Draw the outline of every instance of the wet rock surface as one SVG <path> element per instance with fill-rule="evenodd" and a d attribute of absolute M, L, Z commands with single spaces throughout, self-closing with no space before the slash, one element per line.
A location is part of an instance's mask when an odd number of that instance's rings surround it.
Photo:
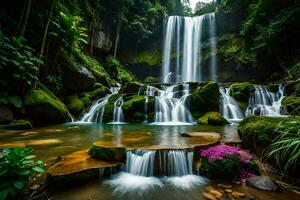
<path fill-rule="evenodd" d="M 248 179 L 247 180 L 247 184 L 255 188 L 268 191 L 278 191 L 279 189 L 277 185 L 274 182 L 269 176 L 255 176 Z"/>

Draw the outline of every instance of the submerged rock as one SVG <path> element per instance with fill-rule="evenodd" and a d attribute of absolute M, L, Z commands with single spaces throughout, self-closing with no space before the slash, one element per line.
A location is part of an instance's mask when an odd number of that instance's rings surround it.
<path fill-rule="evenodd" d="M 220 126 L 230 123 L 218 112 L 206 112 L 208 113 L 204 113 L 206 114 L 197 120 L 197 121 L 199 124 L 212 125 L 220 125 Z"/>
<path fill-rule="evenodd" d="M 219 87 L 217 83 L 213 82 L 209 82 L 205 84 L 201 86 L 200 86 L 196 89 L 188 96 L 187 100 L 190 105 L 190 110 L 194 118 L 198 119 L 198 118 L 202 116 L 207 112 L 214 111 L 219 112 L 219 104 L 220 100 Z"/>
<path fill-rule="evenodd" d="M 27 130 L 32 129 L 32 126 L 30 122 L 26 120 L 13 120 L 13 121 L 6 125 L 1 125 L 0 128 L 8 129 L 13 130 Z"/>
<path fill-rule="evenodd" d="M 25 102 L 24 100 L 25 107 L 30 117 L 33 119 L 34 123 L 38 124 L 39 125 L 48 124 L 63 123 L 61 122 L 71 121 L 71 117 L 70 116 L 67 108 L 64 103 L 59 100 L 53 93 L 43 86 L 43 87 L 37 89 L 33 89 L 28 92 L 25 97 Z"/>
<path fill-rule="evenodd" d="M 101 141 L 99 142 L 95 142 L 89 151 L 89 155 L 90 153 L 92 157 L 100 159 L 106 161 L 117 161 L 121 162 L 126 160 L 126 148 L 122 145 L 114 145 L 108 146 L 110 145 L 104 145 Z"/>
<path fill-rule="evenodd" d="M 254 176 L 248 179 L 247 180 L 247 184 L 251 186 L 262 190 L 271 191 L 278 191 L 278 187 L 272 180 L 269 176 Z"/>
<path fill-rule="evenodd" d="M 93 157 L 89 154 L 87 149 L 85 150 L 81 150 L 65 156 L 60 158 L 57 163 L 50 167 L 47 172 L 47 182 L 55 186 L 66 186 L 63 184 L 70 183 L 77 183 L 90 178 L 95 178 L 106 174 L 106 169 L 108 170 L 112 168 L 117 168 L 122 164 L 115 162 L 109 162 L 96 159 L 92 158 Z"/>
<path fill-rule="evenodd" d="M 12 111 L 8 106 L 4 105 L 0 105 L 0 124 L 5 124 L 10 123 L 13 119 L 13 115 Z"/>

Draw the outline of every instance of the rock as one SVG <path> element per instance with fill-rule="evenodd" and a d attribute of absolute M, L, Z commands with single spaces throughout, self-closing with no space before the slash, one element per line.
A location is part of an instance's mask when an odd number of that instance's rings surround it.
<path fill-rule="evenodd" d="M 10 123 L 13 119 L 13 115 L 12 111 L 9 107 L 9 106 L 4 105 L 0 105 L 0 124 L 5 124 Z"/>
<path fill-rule="evenodd" d="M 83 97 L 87 96 L 86 97 L 90 98 L 91 102 L 92 101 L 105 97 L 106 95 L 111 93 L 109 89 L 106 87 L 102 85 L 103 86 L 99 86 L 97 83 L 97 88 L 89 92 L 83 93 L 80 95 Z"/>
<path fill-rule="evenodd" d="M 145 78 L 144 81 L 145 84 L 149 84 L 158 83 L 159 82 L 158 78 L 151 76 L 149 76 Z"/>
<path fill-rule="evenodd" d="M 288 114 L 295 115 L 300 115 L 300 97 L 292 96 L 289 96 L 285 97 L 282 101 L 282 105 L 286 106 L 287 110 L 290 113 Z"/>
<path fill-rule="evenodd" d="M 277 186 L 272 180 L 269 176 L 254 176 L 247 179 L 247 184 L 255 188 L 262 189 L 260 190 L 273 191 L 278 191 L 278 187 Z"/>
<path fill-rule="evenodd" d="M 90 153 L 94 158 L 98 158 L 105 161 L 118 161 L 122 162 L 126 160 L 126 148 L 122 145 L 114 145 L 108 146 L 110 145 L 104 145 L 101 141 L 99 142 L 95 142 L 89 151 L 89 155 Z"/>
<path fill-rule="evenodd" d="M 125 99 L 124 103 L 122 107 L 123 109 L 124 115 L 126 122 L 139 123 L 141 123 L 145 121 L 145 112 L 147 112 L 148 118 L 151 121 L 154 115 L 155 105 L 155 98 L 151 96 L 152 97 L 148 97 L 148 101 L 146 111 L 145 108 L 145 97 L 140 95 L 135 95 Z"/>
<path fill-rule="evenodd" d="M 100 169 L 105 171 L 106 169 L 117 168 L 121 165 L 121 163 L 115 162 L 109 162 L 96 159 L 92 158 L 87 149 L 81 150 L 65 156 L 64 155 L 63 159 L 58 159 L 58 162 L 49 168 L 47 172 L 47 182 L 55 186 L 65 186 L 65 184 L 74 183 L 80 183 L 85 180 L 92 178 L 98 177 L 102 174 L 99 173 Z"/>
<path fill-rule="evenodd" d="M 12 122 L 6 125 L 1 125 L 0 128 L 8 129 L 13 130 L 27 130 L 32 129 L 32 126 L 30 122 L 26 120 L 13 120 Z"/>
<path fill-rule="evenodd" d="M 213 140 L 217 139 L 216 140 L 220 139 L 220 137 L 221 137 L 219 133 L 213 132 L 189 132 L 187 133 L 181 133 L 180 135 L 183 137 L 204 137 L 208 139 L 215 139 Z"/>
<path fill-rule="evenodd" d="M 64 69 L 63 82 L 64 88 L 72 92 L 87 91 L 91 89 L 96 81 L 96 79 L 92 73 L 87 68 L 80 66 L 65 66 Z"/>
<path fill-rule="evenodd" d="M 201 85 L 190 94 L 187 99 L 187 103 L 190 105 L 190 109 L 193 116 L 193 117 L 197 119 L 202 116 L 207 112 L 214 111 L 219 112 L 219 99 L 220 101 L 219 87 L 217 83 L 213 82 L 209 82 L 204 85 Z"/>
<path fill-rule="evenodd" d="M 108 100 L 108 103 L 105 105 L 103 115 L 102 122 L 106 123 L 114 121 L 113 120 L 113 115 L 114 107 L 114 103 L 122 96 L 124 95 L 121 94 L 114 94 L 110 96 Z"/>
<path fill-rule="evenodd" d="M 217 200 L 217 198 L 212 194 L 205 192 L 203 192 L 203 195 L 206 199 L 211 200 Z"/>
<path fill-rule="evenodd" d="M 128 83 L 121 88 L 122 93 L 125 93 L 138 94 L 138 93 L 140 89 L 140 88 L 144 85 L 136 82 L 132 82 L 134 83 Z"/>
<path fill-rule="evenodd" d="M 218 125 L 223 126 L 221 125 L 229 124 L 229 123 L 220 113 L 216 112 L 206 112 L 208 113 L 204 113 L 206 114 L 197 120 L 197 121 L 199 124 L 203 124 L 208 125 L 206 124 L 213 125 Z"/>
<path fill-rule="evenodd" d="M 106 76 L 105 74 L 100 72 L 100 71 L 96 69 L 92 69 L 92 72 L 96 79 L 96 81 L 102 85 L 107 86 L 105 87 L 110 87 L 110 86 L 115 84 L 115 82 L 109 79 L 107 74 Z"/>
<path fill-rule="evenodd" d="M 293 81 L 286 83 L 285 87 L 285 91 L 287 96 L 300 96 L 300 80 L 296 80 L 298 81 Z"/>
<path fill-rule="evenodd" d="M 244 193 L 236 192 L 238 191 L 234 191 L 230 194 L 236 198 L 246 197 L 245 196 L 245 194 Z"/>
<path fill-rule="evenodd" d="M 71 121 L 71 116 L 70 118 L 69 112 L 67 108 L 53 93 L 43 86 L 42 88 L 33 89 L 28 92 L 25 97 L 25 102 L 24 100 L 25 107 L 29 115 L 34 121 L 35 123 L 39 125 L 50 124 L 60 123 L 68 121 Z"/>
<path fill-rule="evenodd" d="M 290 118 L 277 118 L 258 116 L 251 116 L 242 120 L 239 124 L 238 129 L 238 133 L 242 141 L 242 143 L 243 147 L 247 148 L 260 155 L 262 152 L 262 150 L 272 143 L 273 140 L 277 137 L 279 133 L 275 131 L 274 131 L 277 125 L 278 124 L 284 122 L 282 121 L 290 120 Z"/>
<path fill-rule="evenodd" d="M 252 84 L 248 82 L 243 82 L 241 83 L 235 83 L 230 86 L 230 90 L 229 92 L 232 97 L 238 101 L 243 102 L 248 102 L 249 97 L 251 92 L 253 92 L 255 90 Z"/>
<path fill-rule="evenodd" d="M 77 118 L 82 114 L 86 107 L 84 102 L 78 97 L 74 95 L 72 96 L 70 96 L 66 97 L 66 101 L 65 99 L 66 105 L 71 114 L 75 116 Z"/>
<path fill-rule="evenodd" d="M 231 189 L 232 187 L 232 185 L 230 185 L 218 184 L 217 187 L 224 189 Z"/>

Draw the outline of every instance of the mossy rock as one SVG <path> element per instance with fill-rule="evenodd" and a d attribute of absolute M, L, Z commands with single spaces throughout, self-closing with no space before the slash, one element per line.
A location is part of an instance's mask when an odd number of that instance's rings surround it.
<path fill-rule="evenodd" d="M 232 97 L 238 101 L 243 102 L 248 102 L 248 101 L 251 91 L 252 93 L 255 89 L 251 83 L 247 82 L 243 82 L 241 83 L 235 83 L 231 85 L 230 90 L 229 92 Z"/>
<path fill-rule="evenodd" d="M 265 85 L 265 86 L 267 90 L 274 93 L 278 92 L 279 88 L 279 84 L 273 83 L 269 83 L 271 84 Z"/>
<path fill-rule="evenodd" d="M 117 162 L 110 162 L 104 161 L 94 158 L 89 154 L 87 149 L 85 150 L 81 150 L 70 154 L 65 156 L 62 156 L 60 160 L 49 168 L 47 172 L 47 183 L 51 185 L 51 186 L 60 187 L 60 186 L 65 187 L 65 184 L 72 184 L 80 183 L 87 180 L 100 177 L 100 172 L 99 174 L 100 169 L 104 171 L 103 175 L 106 175 L 112 168 L 116 168 L 116 169 L 120 167 L 121 163 Z"/>
<path fill-rule="evenodd" d="M 134 83 L 128 83 L 123 86 L 122 85 L 121 92 L 122 93 L 127 93 L 134 94 L 138 94 L 139 91 L 143 85 L 143 84 L 136 82 L 132 82 Z"/>
<path fill-rule="evenodd" d="M 251 116 L 246 118 L 241 121 L 238 127 L 238 133 L 242 141 L 242 146 L 251 150 L 260 155 L 265 148 L 272 143 L 273 140 L 277 137 L 279 133 L 275 131 L 277 125 L 285 121 L 291 119 L 289 118 L 278 118 L 259 116 Z"/>
<path fill-rule="evenodd" d="M 97 84 L 95 89 L 89 92 L 83 93 L 80 95 L 83 97 L 87 96 L 86 97 L 90 98 L 91 102 L 92 101 L 105 97 L 106 95 L 111 93 L 109 89 L 106 87 L 102 85 Z"/>
<path fill-rule="evenodd" d="M 103 73 L 96 69 L 93 69 L 91 70 L 96 79 L 97 82 L 100 83 L 105 86 L 108 87 L 110 86 L 107 76 L 108 75 L 103 74 Z"/>
<path fill-rule="evenodd" d="M 286 106 L 288 112 L 292 115 L 300 115 L 300 97 L 292 96 L 289 96 L 285 97 L 282 101 L 282 105 Z"/>
<path fill-rule="evenodd" d="M 1 125 L 0 128 L 12 130 L 28 130 L 32 129 L 32 125 L 29 121 L 25 120 L 13 120 L 13 121 L 6 125 Z"/>
<path fill-rule="evenodd" d="M 229 123 L 228 122 L 219 112 L 207 112 L 206 114 L 197 120 L 197 121 L 199 124 L 212 125 L 218 125 L 216 126 L 220 125 L 221 126 Z"/>
<path fill-rule="evenodd" d="M 124 146 L 120 146 L 116 145 L 115 146 L 103 145 L 104 144 L 100 141 L 101 142 L 95 142 L 89 151 L 89 154 L 91 154 L 93 158 L 97 158 L 101 160 L 107 161 L 118 162 L 122 162 L 126 160 L 126 149 Z"/>
<path fill-rule="evenodd" d="M 187 101 L 189 105 L 190 110 L 194 118 L 197 119 L 202 116 L 206 113 L 212 111 L 220 112 L 219 111 L 219 103 L 220 99 L 219 88 L 218 84 L 214 82 L 209 82 L 202 85 L 201 85 L 191 93 L 187 99 Z"/>
<path fill-rule="evenodd" d="M 72 96 L 70 96 L 66 97 L 66 101 L 65 99 L 66 105 L 67 107 L 71 114 L 72 114 L 76 117 L 78 117 L 82 114 L 86 107 L 84 102 L 78 97 L 74 95 Z"/>
<path fill-rule="evenodd" d="M 146 84 L 158 83 L 159 82 L 158 78 L 151 76 L 149 76 L 145 78 L 143 82 Z"/>
<path fill-rule="evenodd" d="M 145 107 L 145 97 L 140 95 L 133 95 L 135 96 L 128 97 L 124 103 L 122 109 L 123 107 L 123 110 L 126 122 L 140 123 L 144 121 L 145 120 L 145 116 L 144 113 L 146 112 Z M 155 98 L 153 97 L 148 97 L 147 110 L 148 118 L 154 115 L 151 114 L 154 113 L 155 105 Z"/>
<path fill-rule="evenodd" d="M 108 103 L 105 105 L 103 115 L 102 122 L 106 123 L 114 121 L 113 120 L 113 115 L 114 107 L 114 103 L 122 96 L 124 95 L 121 94 L 114 94 L 110 96 L 108 100 Z"/>
<path fill-rule="evenodd" d="M 294 95 L 292 96 L 300 96 L 300 80 L 296 81 L 294 81 L 290 82 L 285 85 L 285 89 L 286 95 L 290 96 Z"/>
<path fill-rule="evenodd" d="M 42 88 L 44 89 L 39 88 L 30 90 L 25 96 L 24 104 L 27 111 L 29 115 L 33 120 L 35 124 L 41 125 L 48 124 L 63 123 L 61 122 L 71 121 L 71 118 L 68 110 L 64 103 L 59 100 L 54 94 L 44 87 Z"/>

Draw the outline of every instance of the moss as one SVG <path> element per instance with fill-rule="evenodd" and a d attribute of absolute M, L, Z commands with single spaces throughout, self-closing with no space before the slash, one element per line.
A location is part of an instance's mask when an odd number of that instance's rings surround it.
<path fill-rule="evenodd" d="M 8 129 L 13 130 L 27 130 L 32 129 L 32 125 L 29 121 L 25 120 L 13 120 L 12 122 L 6 125 L 1 125 L 0 128 Z"/>
<path fill-rule="evenodd" d="M 70 119 L 69 113 L 67 107 L 51 92 L 43 87 L 43 89 L 38 88 L 36 89 L 31 90 L 26 94 L 24 103 L 25 103 L 26 110 L 27 108 L 29 114 L 34 120 L 37 124 L 44 124 L 59 123 L 67 121 L 71 120 Z"/>
<path fill-rule="evenodd" d="M 190 105 L 190 109 L 193 116 L 196 119 L 202 116 L 207 112 L 214 111 L 219 112 L 219 100 L 220 102 L 219 88 L 218 84 L 214 82 L 209 82 L 201 85 L 190 94 L 188 98 L 188 101 Z"/>
<path fill-rule="evenodd" d="M 150 50 L 146 51 L 140 52 L 137 54 L 130 60 L 129 61 L 130 64 L 138 64 L 145 63 L 149 65 L 150 66 L 155 66 L 160 64 L 162 60 L 162 55 L 160 51 L 154 50 Z"/>
<path fill-rule="evenodd" d="M 130 82 L 132 83 L 128 83 L 124 85 L 121 89 L 121 92 L 124 93 L 138 94 L 139 90 L 141 89 L 143 85 L 141 83 L 135 82 Z"/>
<path fill-rule="evenodd" d="M 244 82 L 240 83 L 236 83 L 232 84 L 230 88 L 230 92 L 229 92 L 232 97 L 238 101 L 243 102 L 248 102 L 249 97 L 251 92 L 253 92 L 255 90 L 252 84 L 248 82 Z"/>
<path fill-rule="evenodd" d="M 292 96 L 289 96 L 285 97 L 282 101 L 282 105 L 286 106 L 288 112 L 292 115 L 299 115 L 300 113 L 300 97 Z"/>
<path fill-rule="evenodd" d="M 271 92 L 275 93 L 278 92 L 279 84 L 270 83 L 270 84 L 264 86 L 268 89 L 266 90 L 269 90 Z"/>
<path fill-rule="evenodd" d="M 159 82 L 158 78 L 151 76 L 149 76 L 145 78 L 143 82 L 146 84 L 158 83 Z"/>
<path fill-rule="evenodd" d="M 113 120 L 114 103 L 123 95 L 121 94 L 114 94 L 109 97 L 108 102 L 105 106 L 104 109 L 102 121 L 105 123 L 110 122 L 114 121 Z"/>
<path fill-rule="evenodd" d="M 279 123 L 283 122 L 290 119 L 291 118 L 277 118 L 258 116 L 250 116 L 241 121 L 238 127 L 238 132 L 241 138 L 243 146 L 259 154 L 263 151 L 264 148 L 271 144 L 274 139 L 278 136 L 278 132 L 274 131 Z"/>
<path fill-rule="evenodd" d="M 206 124 L 213 125 L 223 125 L 228 124 L 228 121 L 218 112 L 209 112 L 205 113 L 205 115 L 198 119 L 197 122 L 200 124 L 204 124 L 208 125 Z"/>
<path fill-rule="evenodd" d="M 66 98 L 66 103 L 67 101 L 66 105 L 68 109 L 74 116 L 78 117 L 84 110 L 86 106 L 85 105 L 85 104 L 79 97 L 75 96 L 70 96 Z"/>
<path fill-rule="evenodd" d="M 84 96 L 83 97 L 85 96 L 91 99 L 91 101 L 95 101 L 94 100 L 102 98 L 108 94 L 110 94 L 111 93 L 109 89 L 106 87 L 102 85 L 102 86 L 97 88 L 92 91 L 84 93 L 80 96 Z"/>

